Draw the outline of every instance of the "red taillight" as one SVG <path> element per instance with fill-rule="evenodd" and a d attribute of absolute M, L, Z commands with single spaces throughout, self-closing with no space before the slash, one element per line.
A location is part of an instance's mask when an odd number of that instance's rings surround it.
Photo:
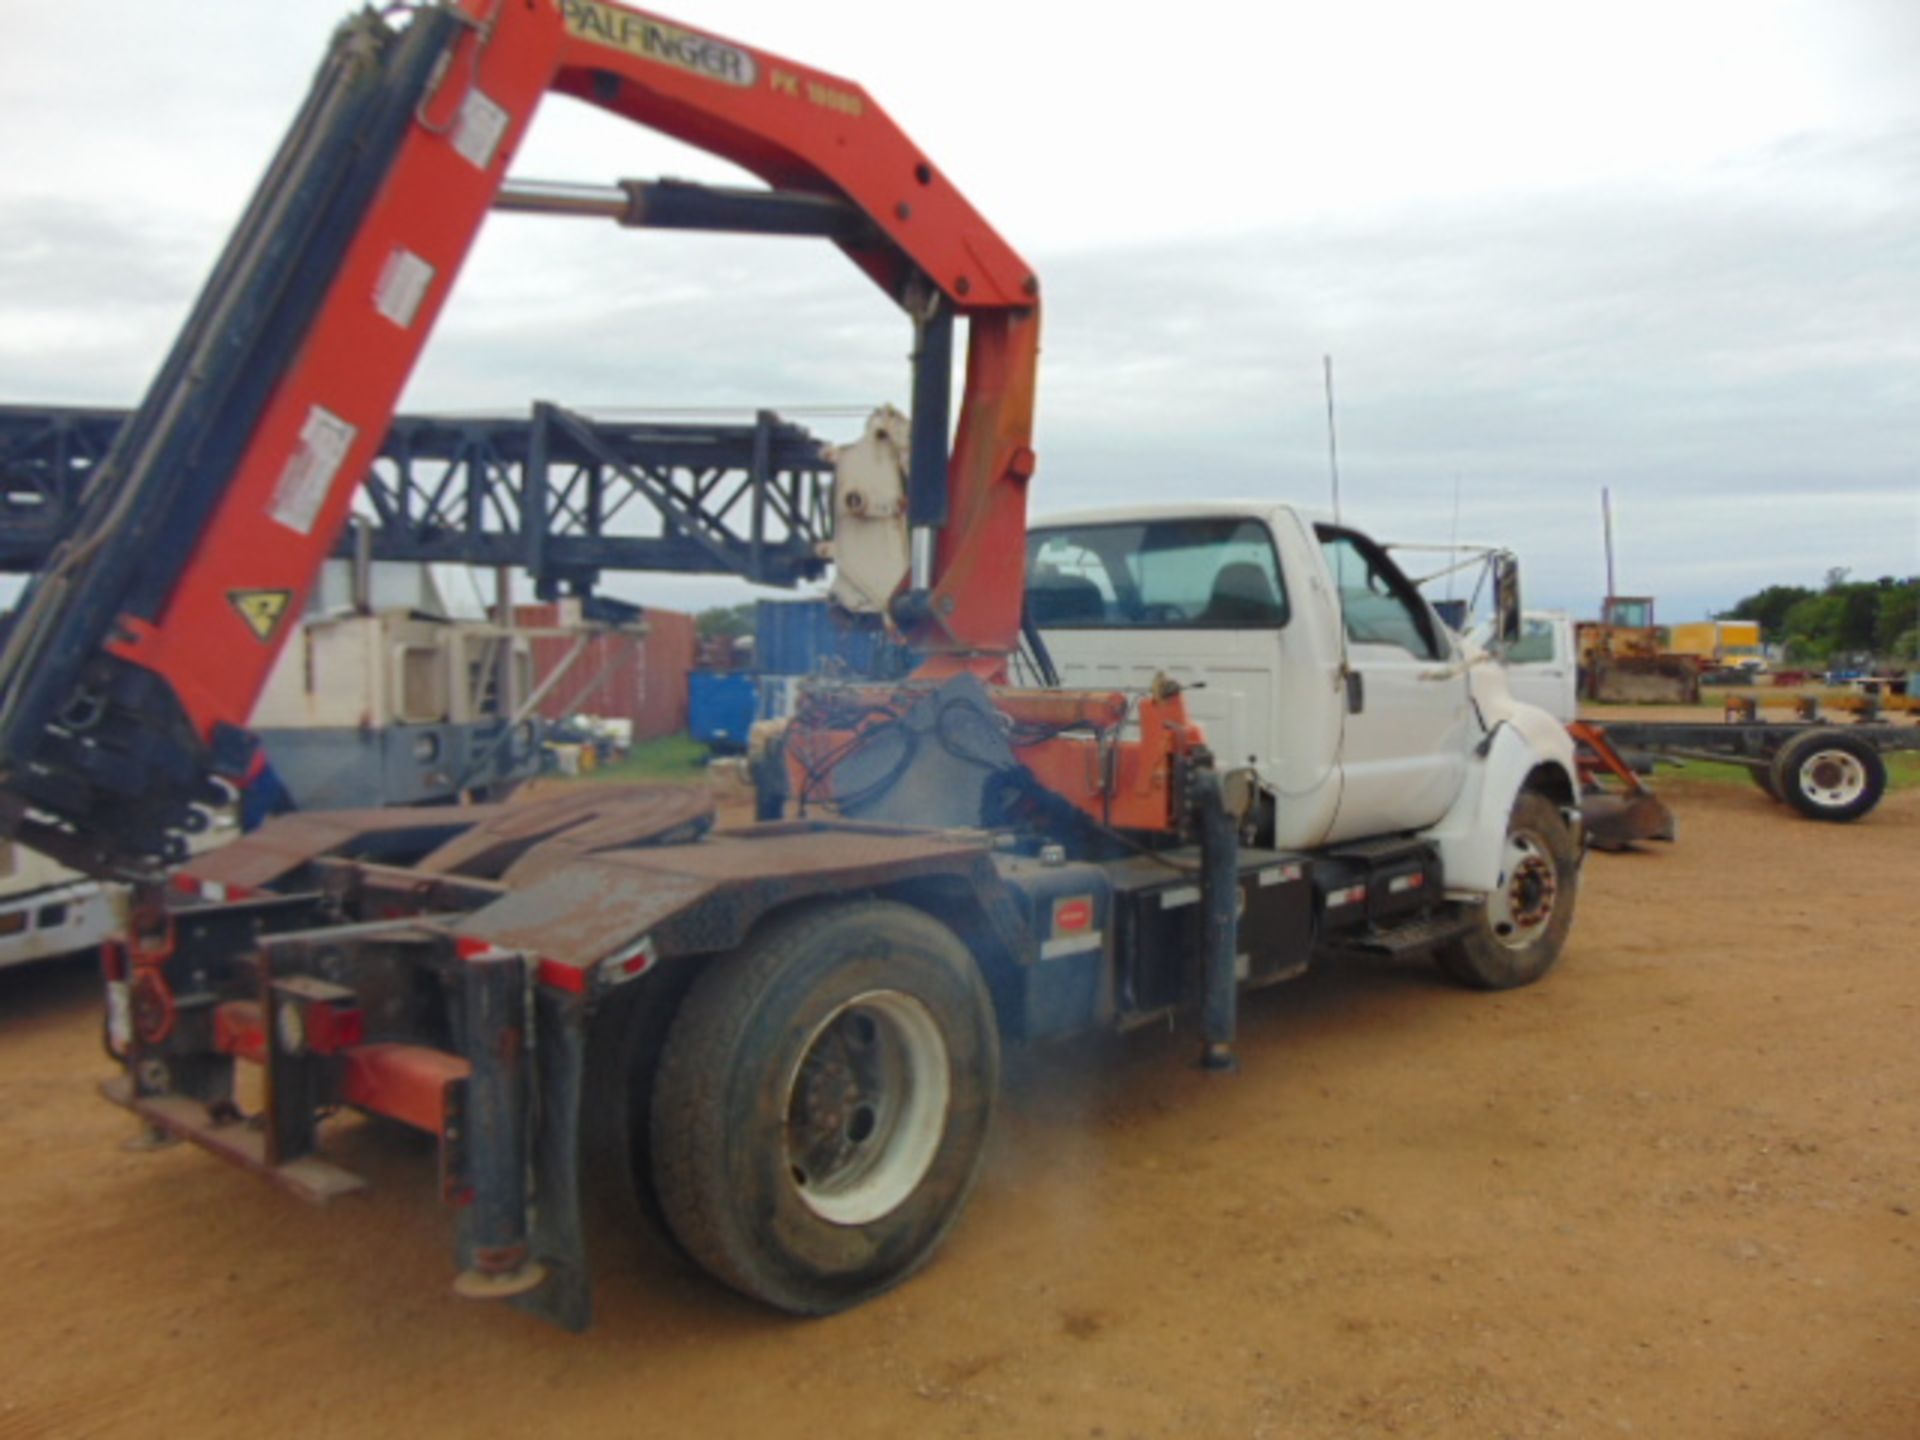
<path fill-rule="evenodd" d="M 540 959 L 537 968 L 537 977 L 540 982 L 553 988 L 574 994 L 584 994 L 588 985 L 588 972 L 583 968 L 566 964 L 550 959 Z"/>
<path fill-rule="evenodd" d="M 645 973 L 658 957 L 650 935 L 644 936 L 626 948 L 603 959 L 596 968 L 599 976 L 608 983 L 619 984 Z"/>
<path fill-rule="evenodd" d="M 357 1007 L 319 1004 L 308 1008 L 304 1016 L 306 1044 L 312 1052 L 323 1055 L 336 1053 L 347 1048 L 362 1044 L 365 1038 L 365 1013 Z"/>
<path fill-rule="evenodd" d="M 264 893 L 251 887 L 201 879 L 184 872 L 176 872 L 171 878 L 171 886 L 184 894 L 213 903 L 224 903 L 249 899 Z"/>

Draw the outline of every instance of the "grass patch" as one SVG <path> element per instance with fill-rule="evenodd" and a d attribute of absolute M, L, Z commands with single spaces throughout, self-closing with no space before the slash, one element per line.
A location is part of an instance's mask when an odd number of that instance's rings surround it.
<path fill-rule="evenodd" d="M 633 747 L 624 759 L 599 767 L 579 778 L 584 781 L 674 781 L 691 782 L 704 780 L 709 751 L 705 745 L 684 734 L 643 742 Z"/>
<path fill-rule="evenodd" d="M 1730 763 L 1696 761 L 1690 760 L 1676 766 L 1661 760 L 1650 780 L 1657 787 L 1662 779 L 1674 778 L 1746 785 L 1752 785 L 1747 767 Z"/>

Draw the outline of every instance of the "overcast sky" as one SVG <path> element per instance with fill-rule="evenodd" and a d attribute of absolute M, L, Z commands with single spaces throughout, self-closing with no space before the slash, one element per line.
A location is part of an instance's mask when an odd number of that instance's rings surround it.
<path fill-rule="evenodd" d="M 1538 0 L 1349 0 L 1345 3 L 1086 7 L 978 0 L 964 8 L 715 0 L 678 18 L 860 80 L 1040 271 L 1047 301 L 1035 508 L 1178 496 L 1277 496 L 1323 506 L 1328 490 L 1322 355 L 1334 356 L 1346 516 L 1385 538 L 1446 540 L 1458 482 L 1461 537 L 1511 543 L 1524 559 L 1530 601 L 1592 611 L 1604 587 L 1598 492 L 1613 487 L 1621 591 L 1656 593 L 1666 620 L 1695 618 L 1773 580 L 1813 584 L 1833 565 L 1863 576 L 1920 571 L 1920 11 L 1912 0 L 1617 0 L 1603 7 Z M 82 8 L 0 0 L 6 43 L 0 50 L 0 400 L 133 404 L 301 96 L 341 5 L 337 0 L 223 0 Z M 906 405 L 906 322 L 836 251 L 807 242 L 638 235 L 577 223 L 505 216 L 492 220 L 405 401 L 406 408 L 521 411 L 536 397 L 584 407 Z M 520 176 L 592 180 L 664 174 L 738 182 L 726 165 L 556 98 L 515 165 Z M 614 589 L 686 607 L 730 597 L 728 586 L 641 576 Z"/>

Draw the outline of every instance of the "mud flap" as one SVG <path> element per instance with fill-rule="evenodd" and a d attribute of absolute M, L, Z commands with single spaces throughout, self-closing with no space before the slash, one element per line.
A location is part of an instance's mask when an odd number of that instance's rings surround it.
<path fill-rule="evenodd" d="M 530 1249 L 534 1258 L 547 1269 L 547 1278 L 537 1288 L 508 1301 L 519 1310 L 577 1332 L 587 1328 L 592 1318 L 591 1287 L 588 1274 L 581 1197 L 581 1110 L 586 1039 L 586 1016 L 583 998 L 535 986 L 535 1059 L 537 1103 L 532 1150 Z"/>

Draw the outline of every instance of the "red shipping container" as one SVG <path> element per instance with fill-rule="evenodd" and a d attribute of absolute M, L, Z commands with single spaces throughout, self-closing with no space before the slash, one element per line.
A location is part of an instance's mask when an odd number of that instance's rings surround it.
<path fill-rule="evenodd" d="M 579 714 L 630 719 L 635 742 L 681 733 L 687 728 L 688 678 L 698 649 L 694 617 L 682 613 L 648 608 L 643 614 L 644 636 L 608 632 L 596 635 L 538 708 L 543 719 L 556 720 Z M 553 628 L 578 624 L 578 601 L 566 600 L 557 603 L 515 606 L 516 624 L 530 628 Z M 576 642 L 567 636 L 531 640 L 533 682 L 536 687 L 563 663 Z"/>

